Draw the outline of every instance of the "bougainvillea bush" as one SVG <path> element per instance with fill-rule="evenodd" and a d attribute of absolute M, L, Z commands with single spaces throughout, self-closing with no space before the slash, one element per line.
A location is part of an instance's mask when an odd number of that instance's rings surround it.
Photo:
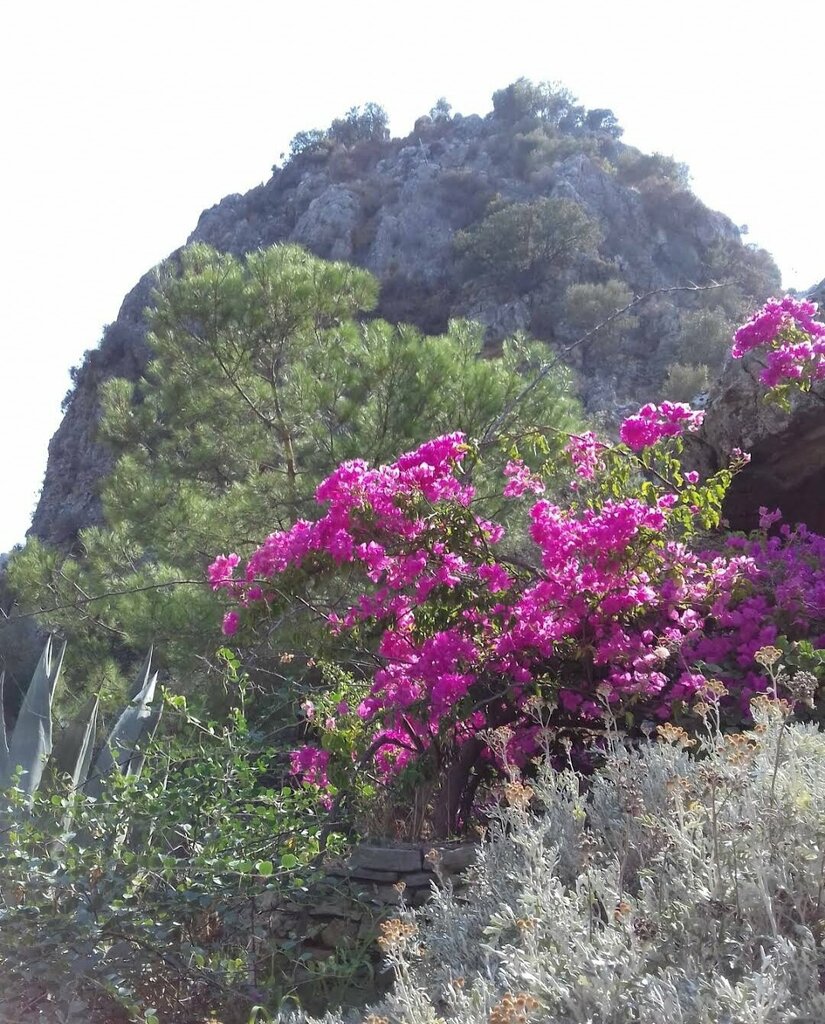
<path fill-rule="evenodd" d="M 260 625 L 291 603 L 309 605 L 346 647 L 368 653 L 373 667 L 347 693 L 339 686 L 303 711 L 317 728 L 317 739 L 294 752 L 294 772 L 331 799 L 353 773 L 370 771 L 382 783 L 414 772 L 417 784 L 431 784 L 434 829 L 447 835 L 468 821 L 474 801 L 504 767 L 524 765 L 542 750 L 573 750 L 584 762 L 598 751 L 606 722 L 620 722 L 628 731 L 651 731 L 660 722 L 701 720 L 711 696 L 721 698 L 719 715 L 747 721 L 751 698 L 776 684 L 754 656 L 765 645 L 777 644 L 803 667 L 817 667 L 825 638 L 825 540 L 802 527 L 781 525 L 779 511 L 764 509 L 761 530 L 751 537 L 729 536 L 720 529 L 722 500 L 733 473 L 747 465 L 747 455 L 734 451 L 729 467 L 706 480 L 682 465 L 683 435 L 700 427 L 702 414 L 678 403 L 647 404 L 623 423 L 615 445 L 588 433 L 569 438 L 570 496 L 563 504 L 544 497 L 546 466 L 515 446 L 476 445 L 459 432 L 435 438 L 387 466 L 373 467 L 358 459 L 344 463 L 316 489 L 319 516 L 270 535 L 241 570 L 238 555 L 220 556 L 210 568 L 210 582 L 234 599 L 223 625 L 228 635 Z M 735 356 L 762 346 L 770 371 L 766 387 L 821 379 L 823 330 L 810 303 L 772 302 L 736 335 Z M 501 458 L 499 493 L 478 493 L 473 485 L 479 466 Z"/>

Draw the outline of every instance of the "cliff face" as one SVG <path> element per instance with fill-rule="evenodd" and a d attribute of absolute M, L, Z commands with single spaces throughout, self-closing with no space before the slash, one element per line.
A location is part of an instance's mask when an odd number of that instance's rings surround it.
<path fill-rule="evenodd" d="M 487 116 L 421 118 L 407 139 L 388 139 L 379 134 L 342 141 L 327 135 L 296 154 L 266 182 L 244 195 L 231 195 L 202 214 L 191 238 L 237 255 L 282 241 L 299 242 L 321 257 L 351 261 L 372 270 L 382 282 L 380 316 L 413 322 L 429 333 L 442 330 L 451 317 L 470 317 L 486 324 L 491 344 L 520 329 L 561 348 L 573 342 L 589 324 L 570 306 L 571 284 L 620 285 L 627 294 L 728 279 L 732 285 L 719 291 L 714 316 L 731 317 L 779 288 L 779 274 L 767 254 L 742 244 L 737 227 L 722 214 L 710 211 L 690 193 L 673 162 L 624 146 L 609 111 L 567 110 L 563 118 L 499 107 Z M 98 484 L 108 465 L 107 453 L 95 442 L 99 384 L 113 375 L 137 379 L 148 358 L 143 311 L 151 300 L 152 274 L 147 274 L 126 297 L 118 316 L 78 372 L 63 421 L 51 443 L 43 488 L 30 533 L 54 543 L 67 544 L 82 526 L 99 521 Z M 613 413 L 659 394 L 668 362 L 700 362 L 691 351 L 685 324 L 710 303 L 688 292 L 659 295 L 639 306 L 604 341 L 577 348 L 570 358 L 578 372 L 582 396 L 589 408 Z M 526 275 L 474 274 L 456 242 L 482 225 L 491 211 L 562 199 L 571 201 L 598 227 L 598 244 Z"/>

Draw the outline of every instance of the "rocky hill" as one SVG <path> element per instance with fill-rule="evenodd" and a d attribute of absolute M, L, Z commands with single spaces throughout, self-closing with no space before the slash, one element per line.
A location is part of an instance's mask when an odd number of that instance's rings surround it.
<path fill-rule="evenodd" d="M 767 253 L 744 244 L 736 226 L 722 214 L 709 210 L 689 190 L 685 168 L 658 154 L 646 155 L 620 142 L 621 130 L 609 110 L 584 110 L 562 89 L 520 81 L 494 94 L 494 109 L 484 117 L 453 115 L 443 100 L 404 138 L 390 138 L 382 109 L 371 104 L 334 122 L 327 130 L 300 133 L 284 166 L 276 166 L 269 181 L 243 195 L 231 195 L 203 213 L 189 241 L 202 241 L 237 255 L 282 241 L 299 242 L 321 257 L 354 262 L 375 272 L 382 284 L 379 316 L 411 322 L 432 333 L 442 330 L 451 317 L 468 317 L 485 323 L 491 348 L 506 335 L 522 330 L 544 340 L 574 365 L 586 406 L 612 419 L 624 406 L 668 392 L 675 398 L 691 397 L 719 368 L 734 320 L 781 285 L 778 271 Z M 150 271 L 125 298 L 117 319 L 76 372 L 61 426 L 52 441 L 42 493 L 30 533 L 56 544 L 69 543 L 80 527 L 99 521 L 98 484 L 108 465 L 107 453 L 95 442 L 99 383 L 112 375 L 137 379 L 148 358 L 143 312 L 151 301 L 153 276 Z M 583 333 L 645 293 L 658 292 L 597 332 L 593 339 L 564 353 Z M 709 291 L 660 291 L 722 283 Z"/>

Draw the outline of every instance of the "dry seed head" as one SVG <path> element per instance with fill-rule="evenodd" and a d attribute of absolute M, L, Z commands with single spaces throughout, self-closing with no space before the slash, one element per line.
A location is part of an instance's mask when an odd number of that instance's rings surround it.
<path fill-rule="evenodd" d="M 512 807 L 520 809 L 525 809 L 529 804 L 534 794 L 534 790 L 530 786 L 517 781 L 513 781 L 504 784 L 504 793 L 507 803 Z"/>
<path fill-rule="evenodd" d="M 401 945 L 417 933 L 417 925 L 394 918 L 380 922 L 377 943 L 382 950 L 386 951 Z"/>
<path fill-rule="evenodd" d="M 633 930 L 640 941 L 650 941 L 658 934 L 658 925 L 650 918 L 642 916 L 634 917 L 632 924 Z"/>
<path fill-rule="evenodd" d="M 756 662 L 764 667 L 769 668 L 777 662 L 782 656 L 782 652 L 774 646 L 769 645 L 760 649 L 753 657 Z"/>
<path fill-rule="evenodd" d="M 751 708 L 755 719 L 757 716 L 768 719 L 783 719 L 789 717 L 793 710 L 792 705 L 787 701 L 783 699 L 777 699 L 766 694 L 760 694 L 751 700 Z M 759 731 L 758 726 L 755 731 Z"/>
<path fill-rule="evenodd" d="M 613 913 L 614 920 L 620 921 L 630 913 L 632 908 L 628 903 L 622 900 L 617 903 Z"/>
<path fill-rule="evenodd" d="M 728 695 L 729 691 L 721 680 L 713 678 L 707 681 L 704 687 L 704 692 L 715 700 Z"/>
<path fill-rule="evenodd" d="M 814 699 L 818 686 L 818 682 L 815 676 L 811 673 L 807 671 L 799 671 L 788 681 L 787 686 L 790 692 L 796 701 L 804 704 L 810 708 L 815 708 L 815 703 Z"/>
<path fill-rule="evenodd" d="M 657 727 L 657 736 L 664 742 L 676 745 L 683 749 L 696 745 L 696 740 L 691 738 L 686 731 L 681 727 L 672 723 L 666 723 Z"/>
<path fill-rule="evenodd" d="M 536 716 L 540 716 L 543 711 L 549 710 L 547 702 L 537 694 L 532 694 L 527 700 L 524 706 L 527 713 Z"/>
<path fill-rule="evenodd" d="M 527 993 L 520 993 L 513 995 L 508 993 L 491 1009 L 488 1020 L 490 1024 L 524 1024 L 531 1012 L 538 1008 L 539 1003 L 533 996 Z"/>

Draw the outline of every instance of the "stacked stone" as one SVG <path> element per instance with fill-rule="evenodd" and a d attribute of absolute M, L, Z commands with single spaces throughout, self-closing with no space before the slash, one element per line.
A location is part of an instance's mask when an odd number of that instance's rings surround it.
<path fill-rule="evenodd" d="M 449 880 L 456 886 L 462 886 L 462 874 L 474 861 L 478 846 L 470 843 L 361 845 L 354 848 L 347 859 L 327 864 L 325 877 L 302 897 L 287 900 L 275 891 L 263 891 L 241 914 L 227 916 L 224 924 L 245 930 L 252 922 L 259 941 L 292 951 L 293 956 L 322 961 L 340 949 L 369 946 L 374 939 L 378 923 L 401 905 L 419 907 L 426 903 L 435 887 Z"/>

